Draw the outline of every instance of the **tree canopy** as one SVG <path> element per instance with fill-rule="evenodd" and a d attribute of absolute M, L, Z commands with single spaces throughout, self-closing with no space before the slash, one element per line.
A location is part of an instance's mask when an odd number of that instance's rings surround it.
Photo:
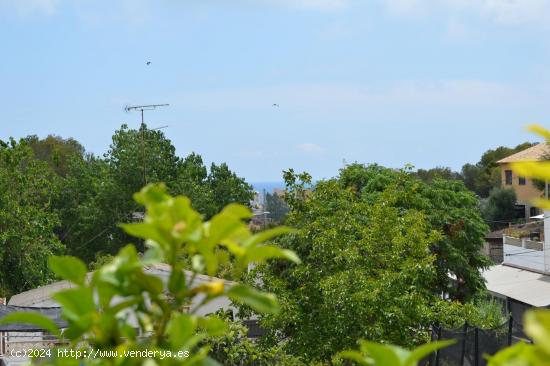
<path fill-rule="evenodd" d="M 52 209 L 52 199 L 57 189 L 58 181 L 46 163 L 35 159 L 32 150 L 25 141 L 17 142 L 13 139 L 7 142 L 0 141 L 0 295 L 5 296 L 10 295 L 42 285 L 52 280 L 53 276 L 47 266 L 47 260 L 49 256 L 61 253 L 63 248 L 54 231 L 59 224 L 59 218 Z"/>
<path fill-rule="evenodd" d="M 462 303 L 472 299 L 485 288 L 479 270 L 489 265 L 489 260 L 480 253 L 486 226 L 477 209 L 478 200 L 461 182 L 436 179 L 429 185 L 406 171 L 397 171 L 375 165 L 352 164 L 341 170 L 337 178 L 318 182 L 312 190 L 307 188 L 309 176 L 287 172 L 287 200 L 292 208 L 285 223 L 298 229 L 298 233 L 281 239 L 279 245 L 297 252 L 304 263 L 299 267 L 275 262 L 257 269 L 264 288 L 273 292 L 281 299 L 283 310 L 280 314 L 263 317 L 264 325 L 273 330 L 272 339 L 285 339 L 290 353 L 304 354 L 313 359 L 327 359 L 344 348 L 353 346 L 358 338 L 365 337 L 370 340 L 389 342 L 407 346 L 425 340 L 427 327 L 434 321 L 440 320 L 450 302 L 442 300 L 442 293 Z M 449 274 L 455 275 L 456 281 L 450 278 Z"/>
<path fill-rule="evenodd" d="M 514 189 L 495 188 L 491 190 L 489 197 L 482 210 L 483 216 L 489 223 L 493 229 L 496 229 L 508 226 L 508 223 L 516 219 L 517 219 L 516 202 L 516 195 Z"/>
<path fill-rule="evenodd" d="M 51 135 L 41 139 L 36 136 L 29 136 L 18 142 L 12 140 L 2 143 L 0 170 L 0 225 L 3 229 L 0 236 L 3 245 L 0 250 L 10 254 L 0 255 L 6 275 L 1 277 L 3 294 L 21 291 L 50 281 L 52 276 L 46 265 L 47 257 L 51 254 L 65 252 L 83 259 L 88 264 L 101 260 L 102 256 L 116 254 L 131 238 L 117 226 L 121 222 L 140 221 L 143 217 L 143 209 L 133 199 L 133 195 L 147 182 L 165 182 L 171 194 L 185 194 L 193 200 L 194 206 L 207 220 L 228 204 L 237 203 L 248 205 L 253 194 L 251 186 L 235 173 L 225 163 L 213 164 L 208 170 L 199 154 L 193 153 L 184 158 L 179 157 L 173 144 L 160 130 L 149 130 L 145 124 L 136 130 L 123 125 L 114 133 L 109 150 L 102 156 L 87 153 L 78 141 Z M 143 242 L 137 242 L 138 249 L 143 250 Z"/>

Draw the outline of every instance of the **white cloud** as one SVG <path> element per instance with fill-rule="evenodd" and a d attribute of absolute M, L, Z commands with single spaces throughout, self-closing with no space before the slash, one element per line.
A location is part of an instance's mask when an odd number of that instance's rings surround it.
<path fill-rule="evenodd" d="M 344 9 L 348 7 L 350 3 L 350 0 L 262 0 L 266 3 L 273 5 L 293 8 L 302 9 L 317 10 L 328 11 Z"/>
<path fill-rule="evenodd" d="M 319 146 L 319 145 L 312 143 L 303 143 L 298 145 L 297 144 L 296 148 L 301 151 L 310 154 L 318 154 L 324 152 L 324 149 Z"/>
<path fill-rule="evenodd" d="M 27 16 L 36 14 L 41 15 L 53 15 L 57 10 L 57 8 L 60 2 L 59 0 L 0 0 L 0 13 L 16 12 L 19 16 Z"/>
<path fill-rule="evenodd" d="M 429 7 L 429 0 L 383 0 L 383 2 L 389 12 L 394 15 L 407 16 L 412 16 L 425 15 Z"/>
<path fill-rule="evenodd" d="M 454 17 L 460 14 L 465 15 L 472 15 L 492 21 L 493 23 L 505 25 L 528 25 L 547 26 L 547 22 L 550 21 L 550 0 L 381 0 L 384 5 L 390 14 L 413 17 L 421 16 L 434 15 L 440 16 L 447 14 Z"/>
<path fill-rule="evenodd" d="M 485 12 L 489 14 L 496 22 L 504 24 L 522 24 L 532 22 L 547 22 L 550 18 L 550 0 L 483 0 Z"/>

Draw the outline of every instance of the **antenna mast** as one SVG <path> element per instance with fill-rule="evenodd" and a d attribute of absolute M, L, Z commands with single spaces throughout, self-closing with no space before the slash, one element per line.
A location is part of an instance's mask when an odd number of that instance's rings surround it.
<path fill-rule="evenodd" d="M 146 158 L 145 145 L 145 130 L 144 115 L 144 111 L 154 110 L 160 107 L 166 107 L 170 104 L 154 104 L 150 105 L 127 106 L 124 108 L 126 112 L 135 111 L 141 111 L 141 127 L 140 125 L 141 133 L 141 140 L 142 160 L 143 164 L 142 168 L 143 182 L 143 186 L 147 185 L 146 170 L 146 161 L 145 156 Z"/>

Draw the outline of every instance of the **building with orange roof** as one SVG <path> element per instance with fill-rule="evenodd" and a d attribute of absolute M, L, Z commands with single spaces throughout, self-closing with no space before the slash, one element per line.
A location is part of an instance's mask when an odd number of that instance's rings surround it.
<path fill-rule="evenodd" d="M 501 184 L 503 188 L 512 188 L 516 194 L 517 204 L 519 209 L 523 209 L 525 214 L 525 219 L 538 215 L 541 211 L 536 207 L 531 204 L 532 199 L 541 197 L 544 193 L 534 183 L 531 179 L 517 175 L 511 168 L 511 163 L 534 161 L 540 161 L 550 156 L 550 147 L 545 143 L 541 143 L 497 161 L 501 169 Z"/>

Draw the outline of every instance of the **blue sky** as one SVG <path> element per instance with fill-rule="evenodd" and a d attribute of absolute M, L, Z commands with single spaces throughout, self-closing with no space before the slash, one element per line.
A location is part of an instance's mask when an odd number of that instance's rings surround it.
<path fill-rule="evenodd" d="M 374 162 L 398 168 L 409 162 L 422 169 L 440 165 L 459 169 L 464 162 L 476 162 L 485 149 L 537 139 L 523 130 L 527 123 L 550 123 L 550 0 L 188 0 L 184 1 L 138 0 L 103 1 L 67 0 L 0 0 L 0 105 L 0 138 L 55 134 L 80 140 L 90 152 L 105 153 L 113 132 L 122 122 L 138 127 L 139 115 L 123 113 L 124 104 L 170 103 L 170 107 L 145 115 L 150 127 L 170 125 L 164 130 L 182 156 L 195 150 L 208 161 L 224 162 L 250 181 L 280 181 L 282 169 L 308 170 L 317 179 L 335 175 L 345 161 Z"/>

